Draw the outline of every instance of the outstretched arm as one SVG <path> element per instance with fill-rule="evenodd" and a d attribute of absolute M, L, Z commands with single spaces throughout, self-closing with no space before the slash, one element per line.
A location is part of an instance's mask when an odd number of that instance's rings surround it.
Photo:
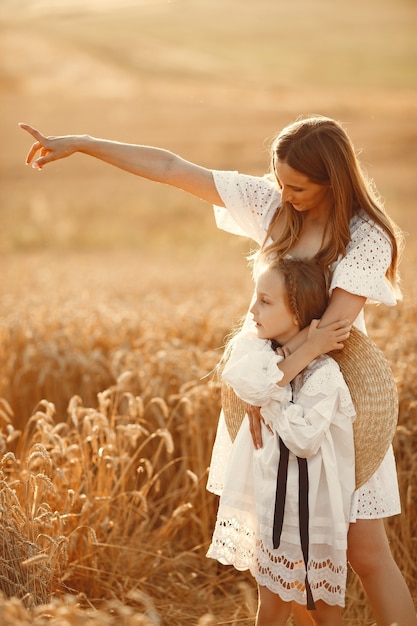
<path fill-rule="evenodd" d="M 179 156 L 167 150 L 155 147 L 123 143 L 91 137 L 87 135 L 46 136 L 24 122 L 18 125 L 30 134 L 35 140 L 26 158 L 26 163 L 39 170 L 49 163 L 68 157 L 77 152 L 96 158 L 130 173 L 151 180 L 177 187 L 210 203 L 223 207 L 223 203 L 218 193 L 210 170 L 185 160 Z"/>

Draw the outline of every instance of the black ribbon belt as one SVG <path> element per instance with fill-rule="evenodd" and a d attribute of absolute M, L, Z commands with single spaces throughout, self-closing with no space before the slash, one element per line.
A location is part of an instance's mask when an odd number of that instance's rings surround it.
<path fill-rule="evenodd" d="M 316 609 L 308 578 L 309 542 L 309 505 L 308 501 L 309 483 L 307 459 L 296 457 L 298 462 L 299 474 L 299 525 L 302 553 L 306 571 L 305 580 L 305 585 L 307 600 L 307 609 L 312 611 Z M 274 549 L 278 548 L 280 544 L 284 515 L 285 504 L 287 488 L 287 482 L 289 455 L 289 451 L 281 438 L 279 438 L 280 454 L 277 477 L 275 507 L 274 511 L 273 534 L 273 545 Z"/>

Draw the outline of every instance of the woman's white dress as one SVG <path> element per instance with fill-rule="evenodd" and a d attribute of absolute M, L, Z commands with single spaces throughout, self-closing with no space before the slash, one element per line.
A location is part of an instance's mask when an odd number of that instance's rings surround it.
<path fill-rule="evenodd" d="M 365 213 L 353 216 L 350 224 L 351 240 L 347 246 L 346 255 L 334 264 L 330 292 L 337 287 L 354 294 L 366 297 L 368 302 L 381 303 L 392 306 L 396 304 L 397 299 L 393 289 L 386 277 L 392 254 L 390 241 L 382 229 L 368 218 Z M 216 222 L 219 228 L 235 234 L 251 238 L 260 245 L 264 242 L 268 226 L 281 201 L 281 197 L 276 184 L 267 177 L 257 177 L 246 175 L 233 171 L 213 171 L 214 182 L 226 208 L 214 207 Z M 359 489 L 354 493 L 351 514 L 351 522 L 360 519 L 385 518 L 400 513 L 400 500 L 395 461 L 391 445 L 380 466 L 371 478 Z M 212 455 L 207 486 L 208 490 L 220 495 L 223 489 L 224 477 L 232 447 L 232 443 L 225 424 L 223 413 L 221 413 Z M 366 333 L 363 310 L 355 321 L 355 326 Z M 251 330 L 252 316 L 248 315 L 244 326 L 244 330 Z"/>
<path fill-rule="evenodd" d="M 347 536 L 355 477 L 353 426 L 355 411 L 348 388 L 336 362 L 327 356 L 317 359 L 289 385 L 282 387 L 276 385 L 283 375 L 277 364 L 283 359 L 273 351 L 269 341 L 258 338 L 255 332 L 245 332 L 238 336 L 222 375 L 241 399 L 253 405 L 260 406 L 264 421 L 270 430 L 263 424 L 263 447 L 255 451 L 246 416 L 232 447 L 224 480 L 215 529 L 207 556 L 241 570 L 250 570 L 256 581 L 289 602 L 306 603 L 305 582 L 306 572 L 314 601 L 322 600 L 331 605 L 344 606 L 347 568 L 346 558 Z M 287 484 L 280 540 L 273 543 L 274 516 L 280 449 L 280 438 L 289 450 Z M 308 528 L 308 555 L 302 551 L 300 539 L 299 504 L 299 469 L 297 456 L 307 460 L 308 482 L 305 492 L 310 514 L 301 513 Z"/>

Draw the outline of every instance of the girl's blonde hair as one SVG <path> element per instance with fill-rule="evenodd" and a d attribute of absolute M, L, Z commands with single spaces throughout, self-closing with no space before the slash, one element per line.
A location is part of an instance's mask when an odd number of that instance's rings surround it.
<path fill-rule="evenodd" d="M 307 176 L 312 182 L 323 185 L 329 185 L 333 194 L 334 206 L 327 226 L 328 242 L 319 252 L 316 258 L 327 268 L 342 255 L 346 254 L 346 247 L 350 240 L 350 231 L 349 224 L 352 217 L 361 210 L 385 231 L 391 243 L 392 249 L 392 260 L 386 276 L 395 288 L 397 281 L 397 268 L 403 240 L 401 231 L 386 213 L 382 201 L 368 178 L 363 171 L 351 141 L 346 132 L 339 123 L 330 118 L 319 116 L 300 119 L 286 127 L 278 134 L 271 147 L 271 173 L 275 174 L 275 166 L 278 161 L 284 162 L 295 170 Z M 270 224 L 265 242 L 269 237 L 278 216 L 283 210 L 285 214 L 283 233 L 270 245 L 264 243 L 263 250 L 281 257 L 288 253 L 299 237 L 303 222 L 303 214 L 294 210 L 289 202 L 284 202 Z"/>

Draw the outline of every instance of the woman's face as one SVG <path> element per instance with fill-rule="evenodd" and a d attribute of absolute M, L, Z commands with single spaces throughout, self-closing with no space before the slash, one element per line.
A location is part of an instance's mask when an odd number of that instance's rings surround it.
<path fill-rule="evenodd" d="M 278 161 L 275 168 L 275 172 L 282 196 L 282 201 L 290 203 L 296 211 L 303 212 L 311 211 L 315 213 L 327 215 L 332 207 L 333 197 L 330 186 L 318 184 L 313 182 L 305 175 L 292 168 L 284 162 Z"/>
<path fill-rule="evenodd" d="M 265 339 L 274 339 L 280 343 L 284 344 L 299 331 L 299 325 L 297 319 L 288 306 L 286 291 L 283 277 L 277 270 L 265 269 L 258 277 L 256 283 L 256 299 L 250 310 L 253 316 L 258 337 Z"/>

